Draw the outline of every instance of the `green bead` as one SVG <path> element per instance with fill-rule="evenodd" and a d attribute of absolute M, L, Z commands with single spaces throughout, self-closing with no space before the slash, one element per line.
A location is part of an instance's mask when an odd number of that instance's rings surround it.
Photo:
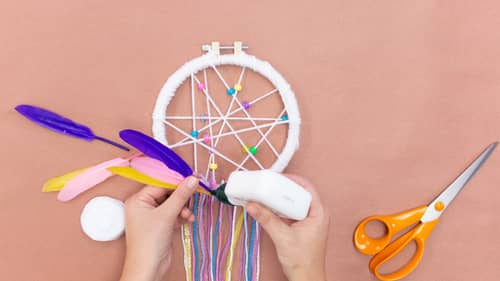
<path fill-rule="evenodd" d="M 258 151 L 256 147 L 252 146 L 249 148 L 249 152 L 253 155 L 257 154 Z"/>

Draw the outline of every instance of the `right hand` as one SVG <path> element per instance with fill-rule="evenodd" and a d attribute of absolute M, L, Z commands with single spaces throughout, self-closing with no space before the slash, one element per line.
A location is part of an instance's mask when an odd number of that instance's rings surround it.
<path fill-rule="evenodd" d="M 301 221 L 292 222 L 281 218 L 268 209 L 254 202 L 248 203 L 246 207 L 247 212 L 259 223 L 268 234 L 275 245 L 279 261 L 285 274 L 290 281 L 307 281 L 311 280 L 320 281 L 326 281 L 326 272 L 325 268 L 327 241 L 329 226 L 329 215 L 320 202 L 319 197 L 314 187 L 310 182 L 303 178 L 295 175 L 286 175 L 296 182 L 312 194 L 312 201 L 308 217 Z"/>

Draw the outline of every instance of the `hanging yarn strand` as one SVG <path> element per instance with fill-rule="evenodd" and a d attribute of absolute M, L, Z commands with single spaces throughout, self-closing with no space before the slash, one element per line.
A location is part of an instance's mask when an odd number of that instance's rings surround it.
<path fill-rule="evenodd" d="M 221 269 L 222 253 L 222 235 L 220 234 L 220 230 L 222 227 L 222 220 L 224 212 L 224 209 L 225 205 L 221 203 L 219 203 L 219 207 L 218 218 L 216 225 L 216 231 L 215 233 L 216 237 L 215 242 L 217 243 L 214 248 L 215 248 L 216 252 L 217 258 L 215 262 L 216 272 L 216 279 L 218 280 L 222 280 L 222 277 L 220 269 Z"/>
<path fill-rule="evenodd" d="M 216 261 L 217 257 L 215 249 L 214 240 L 214 223 L 213 225 L 214 220 L 213 211 L 215 199 L 215 197 L 211 197 L 209 203 L 209 220 L 210 218 L 209 225 L 209 253 L 210 261 L 209 259 L 210 275 L 210 281 L 215 281 L 216 277 L 214 263 Z"/>
<path fill-rule="evenodd" d="M 186 281 L 190 281 L 192 280 L 192 276 L 191 274 L 192 270 L 191 251 L 191 235 L 188 224 L 183 224 L 182 227 L 181 231 L 181 235 L 184 255 L 184 264 L 186 279 Z"/>

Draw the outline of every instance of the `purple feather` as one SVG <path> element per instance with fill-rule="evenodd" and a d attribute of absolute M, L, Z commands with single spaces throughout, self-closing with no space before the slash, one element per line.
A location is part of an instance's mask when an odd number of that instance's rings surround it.
<path fill-rule="evenodd" d="M 176 171 L 185 177 L 187 177 L 193 174 L 193 172 L 189 165 L 180 157 L 174 152 L 169 148 L 164 145 L 153 138 L 141 132 L 135 130 L 129 129 L 121 130 L 119 134 L 123 141 L 134 147 L 149 157 L 154 158 L 162 162 L 171 169 Z"/>
<path fill-rule="evenodd" d="M 42 108 L 30 105 L 18 105 L 14 109 L 28 119 L 46 128 L 59 133 L 88 141 L 99 140 L 112 145 L 124 150 L 129 151 L 127 147 L 102 137 L 95 135 L 90 128 L 59 115 L 55 113 Z"/>
<path fill-rule="evenodd" d="M 193 171 L 189 165 L 178 155 L 172 150 L 153 138 L 138 131 L 130 129 L 121 130 L 119 134 L 123 141 L 134 147 L 138 150 L 145 154 L 145 155 L 163 162 L 166 166 L 182 175 L 182 176 L 187 177 L 192 175 Z M 204 183 L 200 182 L 200 186 L 201 186 L 209 192 L 210 190 Z"/>

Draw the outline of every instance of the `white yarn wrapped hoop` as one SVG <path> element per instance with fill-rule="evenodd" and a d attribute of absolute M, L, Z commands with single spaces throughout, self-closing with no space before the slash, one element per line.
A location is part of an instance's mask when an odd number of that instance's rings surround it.
<path fill-rule="evenodd" d="M 258 73 L 266 78 L 272 83 L 279 93 L 288 116 L 288 134 L 286 142 L 281 153 L 270 169 L 277 172 L 281 172 L 285 169 L 299 145 L 300 123 L 300 114 L 295 96 L 290 86 L 280 73 L 275 70 L 268 61 L 263 61 L 242 51 L 237 54 L 229 54 L 219 55 L 215 52 L 209 52 L 188 62 L 179 68 L 166 82 L 162 88 L 155 104 L 153 115 L 153 124 L 152 128 L 154 137 L 163 144 L 168 145 L 168 141 L 165 132 L 165 125 L 163 121 L 166 117 L 167 107 L 180 85 L 193 74 L 195 74 L 204 69 L 222 65 L 234 65 L 248 68 Z"/>

